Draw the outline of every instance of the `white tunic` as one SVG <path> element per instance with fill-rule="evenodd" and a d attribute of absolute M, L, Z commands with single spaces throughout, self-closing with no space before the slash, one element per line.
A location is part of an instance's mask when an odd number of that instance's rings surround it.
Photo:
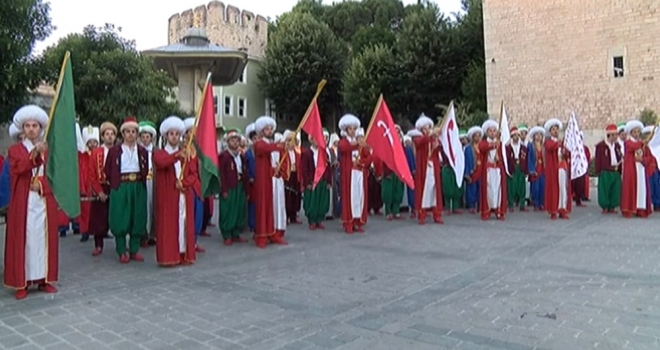
<path fill-rule="evenodd" d="M 153 148 L 153 144 L 149 144 L 149 145 L 145 147 L 148 153 L 148 176 L 146 181 L 147 195 L 147 218 L 146 229 L 147 235 L 151 233 L 152 222 L 153 210 L 153 166 L 152 162 Z"/>
<path fill-rule="evenodd" d="M 186 235 L 186 202 L 185 195 L 180 191 L 179 198 L 179 204 L 178 208 L 179 210 L 178 231 L 179 253 L 185 253 L 187 248 Z M 175 174 L 177 179 L 181 178 L 182 164 L 178 159 L 174 164 Z M 175 153 L 179 151 L 178 147 L 175 148 L 168 143 L 165 147 L 165 151 L 169 154 Z"/>
<path fill-rule="evenodd" d="M 25 261 L 25 271 L 26 281 L 31 281 L 45 279 L 47 274 L 48 251 L 47 250 L 47 226 L 46 199 L 37 192 L 29 190 L 28 199 L 26 221 Z M 32 170 L 33 177 L 45 175 L 43 165 Z M 22 142 L 29 154 L 35 146 L 27 139 Z"/>
<path fill-rule="evenodd" d="M 364 181 L 364 172 L 361 170 L 351 169 L 351 200 L 350 198 L 352 218 L 355 219 L 361 219 L 363 210 L 365 204 Z M 353 162 L 359 158 L 359 150 L 354 150 L 351 155 Z M 348 142 L 354 142 L 357 140 L 355 138 L 347 137 Z"/>
<path fill-rule="evenodd" d="M 501 177 L 502 175 L 499 168 L 492 167 L 492 165 L 497 163 L 498 157 L 498 148 L 489 151 L 488 156 L 487 179 L 487 202 L 490 209 L 499 209 L 501 202 Z M 488 142 L 491 143 L 496 142 L 496 140 L 488 138 Z"/>
<path fill-rule="evenodd" d="M 558 210 L 566 210 L 569 201 L 567 188 L 569 179 L 567 174 L 567 170 L 559 167 L 558 174 L 558 183 L 559 195 Z M 563 146 L 557 150 L 559 162 L 561 163 L 563 156 Z M 555 142 L 559 140 L 554 137 L 550 138 Z"/>
<path fill-rule="evenodd" d="M 285 192 L 284 179 L 281 177 L 276 177 L 272 176 L 273 196 L 274 225 L 274 229 L 282 231 L 286 230 L 287 224 L 285 197 Z M 280 154 L 278 150 L 271 153 L 271 166 L 274 168 L 278 168 L 280 160 Z"/>
<path fill-rule="evenodd" d="M 140 172 L 138 153 L 138 148 L 137 144 L 132 147 L 122 144 L 121 165 L 120 173 L 124 174 L 129 173 L 136 173 Z"/>

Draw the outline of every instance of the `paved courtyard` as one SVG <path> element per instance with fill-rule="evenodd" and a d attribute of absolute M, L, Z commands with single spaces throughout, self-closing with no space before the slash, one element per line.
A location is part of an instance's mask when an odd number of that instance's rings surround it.
<path fill-rule="evenodd" d="M 417 226 L 414 221 L 388 222 L 381 217 L 371 218 L 366 234 L 349 236 L 339 232 L 339 223 L 331 221 L 325 231 L 308 232 L 305 226 L 293 226 L 286 235 L 291 245 L 258 250 L 252 244 L 224 247 L 216 230 L 201 242 L 208 249 L 194 266 L 168 269 L 155 266 L 153 247 L 145 252 L 147 262 L 120 265 L 110 246 L 101 258 L 91 258 L 92 245 L 80 243 L 76 235 L 61 239 L 59 294 L 50 295 L 34 292 L 24 301 L 16 301 L 10 291 L 0 291 L 0 349 L 191 349 L 285 349 L 289 350 L 318 349 L 403 349 L 660 349 L 660 214 L 646 220 L 625 220 L 619 216 L 601 215 L 593 201 L 588 208 L 577 208 L 569 221 L 550 221 L 543 213 L 510 214 L 505 222 L 482 222 L 470 215 L 446 217 L 444 225 Z"/>

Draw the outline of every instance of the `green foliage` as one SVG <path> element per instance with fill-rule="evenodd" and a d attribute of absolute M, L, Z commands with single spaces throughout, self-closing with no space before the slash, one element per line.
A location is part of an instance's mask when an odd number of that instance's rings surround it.
<path fill-rule="evenodd" d="M 433 116 L 438 114 L 435 105 L 438 101 L 449 101 L 456 97 L 456 92 L 460 90 L 460 85 L 462 73 L 449 63 L 455 61 L 456 56 L 452 46 L 456 46 L 448 19 L 441 15 L 437 7 L 431 4 L 425 8 L 412 12 L 405 17 L 398 39 L 394 48 L 397 55 L 398 67 L 398 76 L 395 80 L 400 93 L 396 95 L 400 104 L 401 112 L 414 119 L 421 113 Z"/>
<path fill-rule="evenodd" d="M 317 46 L 325 49 L 323 42 L 330 41 L 344 47 L 341 54 L 346 54 L 345 70 L 333 69 L 341 79 L 341 98 L 326 88 L 323 96 L 332 101 L 322 112 L 348 110 L 364 118 L 369 117 L 379 94 L 383 93 L 392 112 L 397 118 L 414 121 L 422 112 L 433 117 L 441 114 L 435 104 L 454 100 L 464 107 L 459 120 L 467 125 L 480 125 L 486 118 L 486 87 L 483 39 L 482 0 L 463 0 L 463 12 L 448 17 L 441 13 L 434 1 L 422 0 L 404 7 L 402 0 L 371 0 L 334 2 L 330 5 L 324 5 L 321 0 L 300 0 L 290 13 L 274 23 L 271 38 L 280 37 L 295 38 L 296 45 L 289 45 L 288 49 L 298 53 L 270 50 L 276 41 L 270 40 L 266 61 L 279 61 L 283 63 L 272 67 L 262 83 L 267 95 L 274 100 L 279 112 L 291 105 L 295 111 L 306 108 L 319 76 L 317 65 L 310 64 L 310 57 L 319 57 Z M 308 32 L 284 34 L 283 18 L 293 14 L 305 14 L 328 26 L 333 35 L 321 36 L 321 43 L 311 43 L 312 35 Z M 299 81 L 306 87 L 302 93 Z M 286 58 L 277 58 L 280 53 Z M 296 80 L 293 75 L 302 77 Z"/>
<path fill-rule="evenodd" d="M 487 111 L 486 78 L 485 65 L 483 61 L 476 59 L 470 63 L 466 75 L 462 81 L 461 85 L 462 97 L 461 101 L 465 102 L 470 104 L 474 110 Z"/>
<path fill-rule="evenodd" d="M 351 42 L 351 47 L 353 55 L 356 56 L 363 52 L 365 48 L 372 47 L 376 45 L 381 45 L 390 48 L 396 43 L 396 34 L 391 30 L 377 26 L 366 26 L 359 29 L 353 36 Z"/>
<path fill-rule="evenodd" d="M 658 115 L 652 110 L 648 108 L 643 109 L 640 114 L 638 119 L 645 125 L 656 125 L 658 121 Z"/>
<path fill-rule="evenodd" d="M 360 117 L 363 124 L 368 124 L 371 114 L 381 92 L 386 98 L 393 95 L 393 86 L 389 84 L 392 81 L 391 76 L 395 70 L 395 61 L 392 50 L 382 45 L 378 45 L 367 48 L 353 59 L 343 78 L 343 87 L 342 92 L 345 104 L 353 113 Z M 393 108 L 392 107 L 388 101 L 389 108 Z"/>
<path fill-rule="evenodd" d="M 32 56 L 32 51 L 36 42 L 47 38 L 53 30 L 49 14 L 50 10 L 49 3 L 42 0 L 9 0 L 0 2 L 0 67 L 0 82 L 0 123 L 8 122 L 18 108 L 27 102 L 29 95 L 28 89 L 36 88 L 41 80 L 43 71 L 39 60 Z"/>
<path fill-rule="evenodd" d="M 48 48 L 43 55 L 43 62 L 49 74 L 46 79 L 52 83 L 56 82 L 62 60 L 66 51 L 70 51 L 75 88 L 76 108 L 81 125 L 98 125 L 105 121 L 119 122 L 130 115 L 142 120 L 151 120 L 156 122 L 172 114 L 183 115 L 174 97 L 172 90 L 176 83 L 164 72 L 154 70 L 149 59 L 138 54 L 134 42 L 120 37 L 121 29 L 107 23 L 104 27 L 97 28 L 93 26 L 86 27 L 81 34 L 72 34 L 62 39 L 54 46 Z"/>
<path fill-rule="evenodd" d="M 325 23 L 320 22 L 309 13 L 300 11 L 288 13 L 277 19 L 277 32 L 271 36 L 259 76 L 259 81 L 267 95 L 274 102 L 277 113 L 284 115 L 290 115 L 299 120 L 304 114 L 316 90 L 318 83 L 323 79 L 327 79 L 327 84 L 319 100 L 319 105 L 322 111 L 333 113 L 338 113 L 340 102 L 338 91 L 341 85 L 341 80 L 347 61 L 347 47 L 339 40 Z"/>

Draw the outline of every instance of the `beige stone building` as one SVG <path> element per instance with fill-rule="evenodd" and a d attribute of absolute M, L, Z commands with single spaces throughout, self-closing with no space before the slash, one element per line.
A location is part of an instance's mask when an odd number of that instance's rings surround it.
<path fill-rule="evenodd" d="M 596 130 L 596 133 L 587 133 L 590 143 L 600 136 L 599 131 L 607 124 L 636 118 L 642 109 L 649 108 L 660 113 L 660 0 L 483 0 L 488 106 L 491 116 L 499 115 L 500 102 L 504 101 L 512 122 L 541 123 L 551 117 L 567 120 L 571 109 L 576 110 L 582 130 Z"/>

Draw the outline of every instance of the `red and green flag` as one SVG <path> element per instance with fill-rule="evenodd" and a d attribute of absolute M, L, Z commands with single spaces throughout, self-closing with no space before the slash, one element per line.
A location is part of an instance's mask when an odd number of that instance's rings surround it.
<path fill-rule="evenodd" d="M 209 76 L 203 90 L 202 99 L 196 118 L 194 133 L 193 133 L 199 161 L 199 173 L 201 184 L 201 192 L 202 197 L 208 197 L 220 193 L 219 168 L 216 131 L 215 122 L 215 114 L 213 92 L 212 84 Z"/>
<path fill-rule="evenodd" d="M 45 137 L 48 147 L 48 154 L 46 170 L 46 177 L 59 207 L 71 218 L 77 217 L 80 213 L 79 170 L 78 157 L 73 155 L 77 155 L 76 117 L 72 68 L 70 60 L 70 54 L 67 50 L 64 58 L 49 116 L 49 121 L 45 131 Z"/>

